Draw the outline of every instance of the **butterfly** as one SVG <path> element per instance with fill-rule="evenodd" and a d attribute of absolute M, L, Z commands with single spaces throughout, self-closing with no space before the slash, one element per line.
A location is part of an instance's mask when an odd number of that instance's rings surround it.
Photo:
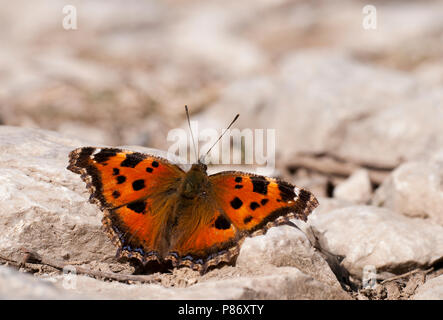
<path fill-rule="evenodd" d="M 278 179 L 237 171 L 225 171 L 211 175 L 207 175 L 207 166 L 201 159 L 186 172 L 177 165 L 157 156 L 115 148 L 82 147 L 74 150 L 69 154 L 69 170 L 80 175 L 90 192 L 90 202 L 97 204 L 104 213 L 102 221 L 106 231 L 118 249 L 118 255 L 137 259 L 144 264 L 150 261 L 161 263 L 171 262 L 173 267 L 186 266 L 203 273 L 210 267 L 216 266 L 223 262 L 230 263 L 238 256 L 241 245 L 246 237 L 263 234 L 271 227 L 287 223 L 290 218 L 297 218 L 305 221 L 312 210 L 319 205 L 314 195 L 309 191 Z M 189 115 L 186 107 L 186 113 L 189 121 Z"/>

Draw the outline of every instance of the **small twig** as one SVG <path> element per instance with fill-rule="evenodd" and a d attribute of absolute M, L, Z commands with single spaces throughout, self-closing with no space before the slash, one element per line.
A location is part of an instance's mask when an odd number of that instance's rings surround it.
<path fill-rule="evenodd" d="M 426 270 L 416 269 L 403 274 L 399 275 L 383 280 L 380 284 L 384 284 L 384 283 L 400 279 L 411 275 L 417 273 L 422 272 L 425 274 L 426 274 L 434 270 L 434 268 L 432 267 Z"/>
<path fill-rule="evenodd" d="M 87 268 L 76 266 L 75 269 L 76 274 L 80 274 L 102 279 L 108 279 L 123 282 L 129 282 L 131 281 L 145 283 L 152 283 L 156 282 L 151 275 L 127 275 L 114 273 L 110 272 L 106 272 L 91 270 Z M 8 262 L 12 263 L 16 266 L 26 266 L 27 263 L 31 263 L 44 265 L 52 267 L 61 271 L 70 266 L 72 267 L 72 264 L 62 262 L 48 258 L 43 257 L 33 251 L 29 250 L 25 248 L 21 248 L 21 252 L 24 254 L 23 258 L 20 262 L 16 261 L 0 256 L 0 258 Z"/>
<path fill-rule="evenodd" d="M 9 263 L 13 264 L 13 265 L 18 267 L 21 264 L 16 261 L 10 259 L 1 255 L 0 256 L 0 260 L 3 260 L 7 262 L 5 263 Z"/>

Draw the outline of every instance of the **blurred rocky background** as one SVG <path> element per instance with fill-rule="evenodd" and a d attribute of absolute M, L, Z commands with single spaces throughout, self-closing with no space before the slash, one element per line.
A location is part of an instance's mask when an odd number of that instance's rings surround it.
<path fill-rule="evenodd" d="M 257 271 L 261 278 L 245 279 L 234 293 L 232 283 L 224 284 L 230 291 L 220 298 L 280 298 L 443 299 L 443 128 L 443 1 L 416 1 L 279 0 L 219 1 L 188 0 L 142 1 L 103 1 L 18 0 L 2 3 L 0 10 L 0 133 L 0 257 L 14 261 L 20 246 L 25 246 L 56 258 L 83 260 L 90 268 L 109 261 L 113 249 L 99 229 L 101 214 L 97 208 L 83 203 L 87 195 L 78 177 L 65 170 L 67 151 L 80 145 L 135 145 L 166 150 L 171 145 L 166 139 L 169 130 L 186 125 L 183 105 L 188 104 L 193 119 L 198 120 L 201 128 L 224 128 L 236 113 L 241 113 L 236 128 L 267 128 L 276 130 L 276 174 L 292 183 L 309 188 L 319 199 L 321 205 L 311 216 L 311 227 L 318 231 L 323 242 L 316 247 L 322 258 L 313 254 L 304 235 L 280 233 L 288 244 L 304 243 L 303 256 L 318 267 L 326 260 L 330 268 L 323 276 L 295 258 L 300 252 L 286 253 L 297 262 L 273 256 L 259 257 L 252 241 L 239 259 L 269 259 L 274 266 L 288 268 L 279 280 Z M 188 292 L 165 291 L 157 297 L 207 297 L 214 283 L 208 282 Z M 374 266 L 379 273 L 378 290 L 362 290 L 364 266 Z M 76 6 L 77 30 L 64 30 L 62 23 L 66 15 L 61 11 L 66 4 Z M 363 28 L 364 8 L 368 3 L 376 7 L 377 25 L 376 30 Z M 280 296 L 279 281 L 289 277 L 300 289 L 289 288 Z M 279 237 L 274 232 L 259 239 L 273 248 Z M 8 271 L 0 272 L 2 287 L 7 288 L 6 279 L 14 279 Z M 18 277 L 12 285 L 27 286 L 26 278 Z M 229 278 L 229 271 L 219 271 L 216 277 Z M 351 277 L 349 283 L 336 275 L 344 273 Z M 32 291 L 25 291 L 28 298 L 39 297 Z M 14 297 L 6 288 L 0 296 Z M 153 298 L 145 287 L 141 296 Z M 47 235 L 48 224 L 56 231 Z M 52 291 L 47 291 L 48 298 L 58 295 Z M 34 129 L 57 131 L 58 135 Z M 246 277 L 249 271 L 234 272 Z M 332 269 L 337 279 L 330 279 Z M 319 282 L 312 285 L 311 276 Z"/>

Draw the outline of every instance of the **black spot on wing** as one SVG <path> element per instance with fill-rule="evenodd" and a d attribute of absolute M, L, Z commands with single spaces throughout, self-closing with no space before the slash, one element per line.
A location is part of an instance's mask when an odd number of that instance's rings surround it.
<path fill-rule="evenodd" d="M 127 208 L 137 213 L 143 213 L 145 210 L 146 206 L 146 202 L 144 201 L 136 201 L 127 205 Z"/>
<path fill-rule="evenodd" d="M 253 210 L 255 210 L 261 206 L 256 202 L 251 202 L 250 204 L 250 208 Z"/>
<path fill-rule="evenodd" d="M 113 175 L 119 175 L 120 171 L 118 168 L 113 168 Z"/>
<path fill-rule="evenodd" d="M 85 147 L 83 148 L 77 149 L 70 152 L 69 157 L 69 164 L 67 168 L 68 169 L 75 173 L 81 174 L 83 167 L 87 169 L 89 173 L 91 167 L 89 163 L 91 154 L 96 150 L 96 148 L 90 147 Z"/>
<path fill-rule="evenodd" d="M 224 216 L 220 215 L 216 220 L 215 223 L 215 228 L 219 229 L 220 230 L 225 230 L 230 228 L 231 224 Z"/>
<path fill-rule="evenodd" d="M 138 179 L 140 180 L 135 180 L 132 184 L 133 190 L 136 191 L 140 190 L 144 188 L 145 188 L 145 183 L 144 179 Z"/>
<path fill-rule="evenodd" d="M 261 201 L 261 205 L 267 205 L 265 204 L 269 202 L 269 200 L 267 199 L 262 199 Z"/>
<path fill-rule="evenodd" d="M 239 209 L 243 204 L 243 202 L 237 197 L 235 197 L 230 203 L 232 208 L 237 209 Z"/>
<path fill-rule="evenodd" d="M 112 157 L 116 156 L 119 151 L 120 153 L 120 150 L 119 149 L 111 148 L 106 148 L 108 149 L 103 149 L 99 152 L 97 154 L 93 155 L 93 159 L 97 162 L 99 163 L 103 163 L 107 161 L 111 157 Z"/>
<path fill-rule="evenodd" d="M 311 196 L 310 192 L 306 191 L 307 190 L 300 189 L 299 194 L 299 196 L 302 201 L 307 202 L 310 200 Z"/>
<path fill-rule="evenodd" d="M 235 180 L 235 182 L 239 183 L 242 182 L 242 177 L 236 177 Z"/>
<path fill-rule="evenodd" d="M 153 161 L 152 163 L 152 167 L 156 167 L 155 168 L 159 166 L 159 163 L 157 161 Z"/>
<path fill-rule="evenodd" d="M 125 182 L 126 181 L 126 177 L 122 175 L 118 176 L 117 177 L 117 184 L 121 184 Z"/>
<path fill-rule="evenodd" d="M 81 148 L 81 152 L 79 154 L 78 159 L 81 160 L 87 159 L 96 149 L 97 148 L 91 147 L 83 147 L 85 148 Z"/>
<path fill-rule="evenodd" d="M 246 224 L 249 223 L 253 218 L 253 217 L 249 215 L 250 216 L 245 217 L 243 221 L 245 225 Z"/>
<path fill-rule="evenodd" d="M 239 189 L 243 188 L 243 185 L 235 185 L 235 189 Z"/>
<path fill-rule="evenodd" d="M 266 195 L 267 193 L 269 182 L 270 181 L 267 181 L 265 177 L 259 176 L 252 176 L 250 178 L 253 185 L 253 192 L 255 192 L 261 194 Z"/>
<path fill-rule="evenodd" d="M 148 173 L 152 173 L 153 172 L 153 168 L 149 167 L 147 167 L 146 170 Z"/>
<path fill-rule="evenodd" d="M 114 191 L 113 191 L 112 195 L 115 199 L 119 198 L 121 194 L 120 193 L 120 192 L 116 190 Z"/>
<path fill-rule="evenodd" d="M 279 182 L 278 185 L 279 190 L 281 199 L 285 202 L 289 201 L 293 201 L 295 196 L 294 190 L 294 186 L 284 182 Z"/>
<path fill-rule="evenodd" d="M 135 168 L 136 165 L 145 159 L 144 155 L 136 152 L 137 153 L 128 154 L 126 155 L 126 159 L 122 161 L 120 165 L 123 167 L 128 167 Z"/>
<path fill-rule="evenodd" d="M 97 150 L 96 148 L 92 147 L 86 147 L 77 149 L 70 152 L 69 156 L 70 160 L 67 169 L 71 170 L 72 172 L 80 174 L 83 181 L 87 182 L 87 187 L 90 189 L 91 185 L 95 187 L 93 192 L 90 196 L 90 201 L 98 200 L 98 201 L 102 207 L 106 207 L 110 206 L 103 195 L 102 190 L 103 187 L 102 182 L 101 175 L 96 166 L 90 163 L 93 152 Z M 86 169 L 86 173 L 82 171 Z"/>

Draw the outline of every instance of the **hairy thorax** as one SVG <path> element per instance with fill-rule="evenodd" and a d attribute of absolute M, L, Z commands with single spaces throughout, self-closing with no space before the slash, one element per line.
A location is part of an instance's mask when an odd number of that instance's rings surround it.
<path fill-rule="evenodd" d="M 209 181 L 208 176 L 206 172 L 206 165 L 199 163 L 193 165 L 186 175 L 183 180 L 179 190 L 180 197 L 186 202 L 186 200 L 192 200 L 203 197 L 204 198 L 208 191 L 209 185 Z"/>

